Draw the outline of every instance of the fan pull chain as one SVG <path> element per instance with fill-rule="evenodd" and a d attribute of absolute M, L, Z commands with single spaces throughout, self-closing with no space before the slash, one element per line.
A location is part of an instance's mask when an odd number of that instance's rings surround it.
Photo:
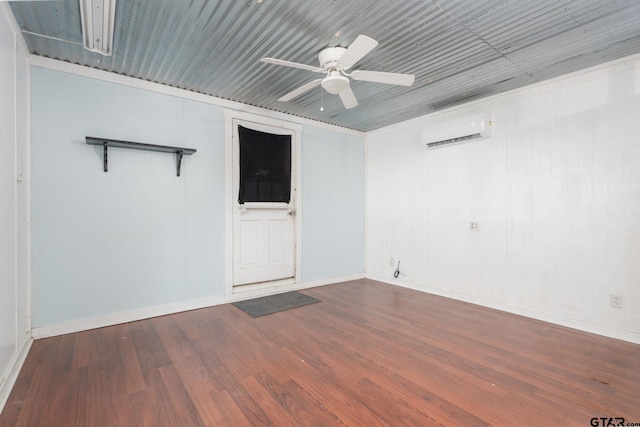
<path fill-rule="evenodd" d="M 322 86 L 320 86 L 321 102 L 320 110 L 321 112 L 324 111 L 323 104 L 323 91 Z"/>

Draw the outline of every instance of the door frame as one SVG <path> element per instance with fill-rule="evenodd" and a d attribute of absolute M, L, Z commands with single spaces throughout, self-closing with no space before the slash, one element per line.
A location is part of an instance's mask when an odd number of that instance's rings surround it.
<path fill-rule="evenodd" d="M 291 143 L 292 147 L 292 193 L 296 214 L 294 225 L 294 254 L 295 258 L 293 283 L 282 284 L 282 281 L 274 281 L 272 286 L 262 285 L 258 288 L 263 294 L 265 290 L 277 291 L 281 289 L 290 288 L 296 284 L 300 283 L 301 259 L 301 224 L 302 220 L 301 161 L 301 146 L 302 126 L 290 122 L 240 111 L 223 108 L 225 123 L 225 197 L 224 207 L 225 213 L 225 228 L 224 232 L 225 254 L 225 296 L 234 294 L 233 279 L 233 209 L 234 205 L 233 182 L 234 165 L 233 160 L 233 143 L 234 121 L 246 122 L 249 126 L 253 123 L 259 126 L 268 126 L 287 130 L 292 133 Z M 243 292 L 250 292 L 256 289 L 249 286 Z"/>

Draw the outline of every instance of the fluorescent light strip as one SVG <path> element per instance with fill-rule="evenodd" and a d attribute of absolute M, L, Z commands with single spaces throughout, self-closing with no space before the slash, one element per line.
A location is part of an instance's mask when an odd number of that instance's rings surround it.
<path fill-rule="evenodd" d="M 107 56 L 112 55 L 112 48 L 114 33 L 116 0 L 79 0 L 82 26 L 83 40 L 84 46 L 87 50 Z"/>

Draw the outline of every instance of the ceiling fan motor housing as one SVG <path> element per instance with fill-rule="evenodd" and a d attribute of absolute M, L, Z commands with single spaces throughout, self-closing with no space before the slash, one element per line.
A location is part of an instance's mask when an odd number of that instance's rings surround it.
<path fill-rule="evenodd" d="M 328 93 L 337 95 L 349 85 L 349 79 L 345 76 L 341 74 L 341 67 L 337 66 L 337 63 L 347 49 L 342 47 L 331 47 L 322 50 L 317 57 L 323 70 L 329 74 L 322 80 L 322 86 Z"/>
<path fill-rule="evenodd" d="M 342 47 L 331 47 L 324 49 L 319 53 L 318 57 L 321 68 L 326 72 L 328 72 L 335 68 L 336 63 L 342 56 L 347 49 Z"/>

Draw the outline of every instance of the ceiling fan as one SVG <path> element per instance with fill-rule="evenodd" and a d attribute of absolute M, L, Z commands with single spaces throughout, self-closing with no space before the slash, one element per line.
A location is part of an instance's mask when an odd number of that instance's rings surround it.
<path fill-rule="evenodd" d="M 350 86 L 350 78 L 354 80 L 408 86 L 412 85 L 415 79 L 415 75 L 375 71 L 357 70 L 347 73 L 348 70 L 378 45 L 378 42 L 365 35 L 359 35 L 356 39 L 348 48 L 340 47 L 331 47 L 323 49 L 318 56 L 320 67 L 272 58 L 261 58 L 262 62 L 302 69 L 319 73 L 325 73 L 326 77 L 314 80 L 298 88 L 279 98 L 278 101 L 287 102 L 320 85 L 329 93 L 339 95 L 346 109 L 356 107 L 358 102 Z"/>

